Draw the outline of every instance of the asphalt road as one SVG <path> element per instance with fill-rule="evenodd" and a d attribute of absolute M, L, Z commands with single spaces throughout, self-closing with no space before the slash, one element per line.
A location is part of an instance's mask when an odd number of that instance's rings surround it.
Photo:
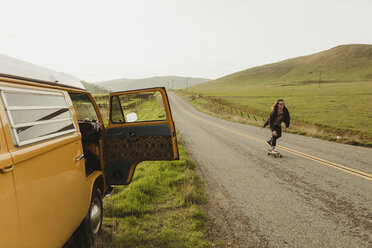
<path fill-rule="evenodd" d="M 261 246 L 270 247 L 372 247 L 372 149 L 350 146 L 292 134 L 284 134 L 278 141 L 279 149 L 284 158 L 276 158 L 267 155 L 268 146 L 266 141 L 270 135 L 269 129 L 235 123 L 215 118 L 197 111 L 185 100 L 169 92 L 172 112 L 178 132 L 191 156 L 198 165 L 200 173 L 206 182 L 207 193 L 215 207 L 209 208 L 215 222 L 222 224 L 227 238 L 232 237 L 232 246 L 243 247 Z"/>

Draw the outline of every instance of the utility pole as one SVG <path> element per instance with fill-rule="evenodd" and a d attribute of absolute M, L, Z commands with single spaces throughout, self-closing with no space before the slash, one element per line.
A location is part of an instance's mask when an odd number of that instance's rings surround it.
<path fill-rule="evenodd" d="M 188 90 L 188 82 L 189 78 L 187 76 L 186 80 L 187 84 L 187 92 Z"/>

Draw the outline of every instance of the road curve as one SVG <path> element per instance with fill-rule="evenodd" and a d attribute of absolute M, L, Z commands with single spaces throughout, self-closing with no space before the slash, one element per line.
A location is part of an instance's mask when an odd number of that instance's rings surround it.
<path fill-rule="evenodd" d="M 372 149 L 350 146 L 292 134 L 285 134 L 277 143 L 284 158 L 276 158 L 267 155 L 268 146 L 265 141 L 270 135 L 269 129 L 235 123 L 215 118 L 195 110 L 187 101 L 172 93 L 169 94 L 172 111 L 178 132 L 195 162 L 199 165 L 200 172 L 206 181 L 208 195 L 226 215 L 227 223 L 225 228 L 233 232 L 235 246 L 242 247 L 262 246 L 269 247 L 372 247 Z"/>

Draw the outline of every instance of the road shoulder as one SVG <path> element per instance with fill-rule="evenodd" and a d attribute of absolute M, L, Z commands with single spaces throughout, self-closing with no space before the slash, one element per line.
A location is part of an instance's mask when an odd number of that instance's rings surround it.
<path fill-rule="evenodd" d="M 207 232 L 208 238 L 212 243 L 213 247 L 268 247 L 268 242 L 263 236 L 238 207 L 234 203 L 230 194 L 225 190 L 224 186 L 215 181 L 208 171 L 208 169 L 201 164 L 191 155 L 191 159 L 196 166 L 196 173 L 200 176 L 204 183 L 204 189 L 207 195 L 208 201 L 200 206 L 207 216 Z M 188 150 L 187 145 L 188 144 L 182 143 L 186 150 Z"/>

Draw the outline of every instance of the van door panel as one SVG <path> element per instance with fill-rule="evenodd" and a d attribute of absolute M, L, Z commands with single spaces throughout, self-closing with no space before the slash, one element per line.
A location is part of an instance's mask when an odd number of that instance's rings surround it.
<path fill-rule="evenodd" d="M 118 185 L 129 184 L 132 178 L 134 170 L 138 164 L 138 162 L 134 161 L 124 161 L 126 160 L 122 161 L 110 162 L 106 164 L 105 172 L 106 180 L 109 185 Z"/>
<path fill-rule="evenodd" d="M 170 127 L 167 125 L 152 125 L 148 126 L 142 126 L 114 128 L 108 130 L 106 134 L 106 141 L 105 145 L 106 157 L 106 162 L 111 162 L 128 160 L 132 161 L 149 160 L 172 160 L 174 156 L 174 153 L 172 145 L 172 139 Z"/>
<path fill-rule="evenodd" d="M 82 154 L 82 147 L 79 141 L 72 142 L 46 152 L 41 149 L 32 151 L 39 155 L 15 164 L 14 171 L 16 189 L 18 201 L 21 226 L 21 232 L 23 243 L 25 247 L 60 247 L 65 242 L 87 213 L 89 200 L 87 194 L 84 160 L 74 161 L 75 158 Z M 18 155 L 16 151 L 13 154 L 16 161 Z M 71 233 L 65 232 L 71 229 Z"/>
<path fill-rule="evenodd" d="M 2 127 L 0 122 L 0 219 L 1 223 L 0 228 L 0 247 L 16 248 L 20 247 L 20 240 L 19 219 L 18 215 L 17 206 L 16 196 L 13 177 L 13 173 L 12 169 L 6 169 L 8 168 L 12 168 L 12 161 L 11 156 L 8 151 L 6 142 L 4 136 Z"/>
<path fill-rule="evenodd" d="M 106 130 L 104 141 L 104 157 L 106 165 L 105 169 L 107 182 L 112 185 L 130 184 L 134 171 L 138 163 L 142 161 L 168 160 L 175 160 L 179 157 L 174 123 L 172 117 L 166 92 L 164 88 L 154 88 L 148 89 L 114 93 L 110 94 L 110 118 L 108 127 Z M 160 111 L 160 116 L 154 118 L 146 119 L 141 111 L 149 112 L 145 108 L 150 101 L 153 102 L 149 105 L 150 111 L 155 111 L 150 108 L 157 103 L 162 108 L 165 115 Z M 138 112 L 139 120 L 136 122 L 125 122 L 126 116 L 131 111 Z M 113 122 L 113 110 L 112 102 L 114 102 L 114 109 L 116 112 Z M 138 96 L 142 93 L 145 96 Z"/>
<path fill-rule="evenodd" d="M 7 173 L 0 173 L 0 217 L 1 221 L 0 230 L 0 247 L 13 247 L 15 248 L 20 247 L 19 222 L 17 210 L 16 200 L 16 196 L 14 188 L 13 178 L 12 171 Z"/>

